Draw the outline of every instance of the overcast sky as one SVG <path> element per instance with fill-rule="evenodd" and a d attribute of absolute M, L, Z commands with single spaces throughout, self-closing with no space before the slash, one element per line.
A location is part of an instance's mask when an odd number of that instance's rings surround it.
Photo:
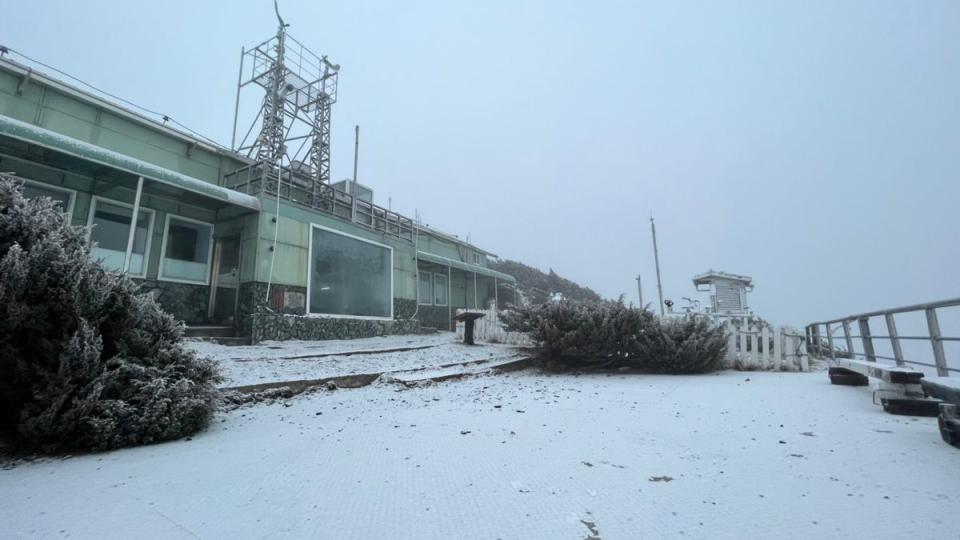
<path fill-rule="evenodd" d="M 417 208 L 427 223 L 471 240 L 497 254 L 557 272 L 611 297 L 623 293 L 636 300 L 636 273 L 643 274 L 645 301 L 657 295 L 648 216 L 656 215 L 665 296 L 677 300 L 692 293 L 691 276 L 711 268 L 754 276 L 757 287 L 750 300 L 757 313 L 774 322 L 799 324 L 871 309 L 959 296 L 960 240 L 960 1 L 729 2 L 391 1 L 280 1 L 292 36 L 341 65 L 339 100 L 333 111 L 333 178 L 351 175 L 354 124 L 361 124 L 360 181 L 375 188 L 377 202 L 412 215 Z M 163 112 L 223 144 L 229 145 L 240 49 L 268 38 L 277 30 L 271 1 L 58 2 L 0 0 L 0 42 L 146 107 Z"/>

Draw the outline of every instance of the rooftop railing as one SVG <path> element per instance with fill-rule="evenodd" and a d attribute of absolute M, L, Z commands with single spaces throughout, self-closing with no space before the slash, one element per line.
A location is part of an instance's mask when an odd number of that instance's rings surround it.
<path fill-rule="evenodd" d="M 287 167 L 282 167 L 278 176 L 277 170 L 269 169 L 258 163 L 239 169 L 224 176 L 224 186 L 249 195 L 267 194 L 276 197 L 279 191 L 280 198 L 303 207 L 319 211 L 343 220 L 358 224 L 374 231 L 412 242 L 414 238 L 414 223 L 412 219 L 361 199 L 356 199 L 350 194 L 336 189 L 329 185 L 317 182 L 309 175 Z"/>

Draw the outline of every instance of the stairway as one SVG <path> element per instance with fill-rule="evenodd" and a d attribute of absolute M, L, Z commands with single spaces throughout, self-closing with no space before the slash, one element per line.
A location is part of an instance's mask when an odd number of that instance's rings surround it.
<path fill-rule="evenodd" d="M 250 338 L 246 336 L 237 336 L 236 329 L 232 326 L 197 325 L 199 326 L 187 326 L 185 332 L 185 337 L 205 340 L 229 346 L 250 345 Z"/>

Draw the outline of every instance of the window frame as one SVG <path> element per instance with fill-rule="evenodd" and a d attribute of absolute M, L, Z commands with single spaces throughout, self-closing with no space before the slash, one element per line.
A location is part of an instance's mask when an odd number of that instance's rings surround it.
<path fill-rule="evenodd" d="M 305 311 L 307 317 L 341 319 L 374 320 L 381 320 L 385 321 L 394 320 L 395 274 L 395 265 L 394 250 L 392 246 L 348 233 L 326 226 L 311 222 L 308 238 L 308 254 L 306 265 L 307 286 Z M 390 258 L 389 272 L 390 280 L 390 290 L 389 305 L 390 313 L 388 317 L 378 316 L 369 316 L 317 313 L 311 312 L 311 293 L 312 283 L 313 241 L 315 228 L 324 231 L 371 244 L 388 250 Z"/>
<path fill-rule="evenodd" d="M 24 185 L 32 185 L 40 188 L 63 192 L 69 194 L 68 206 L 64 213 L 68 224 L 72 223 L 73 214 L 75 206 L 78 191 L 58 185 L 51 184 L 26 178 L 22 178 Z"/>
<path fill-rule="evenodd" d="M 450 287 L 450 275 L 441 273 L 435 272 L 431 281 L 432 297 L 432 305 L 440 307 L 446 307 L 450 305 L 450 299 L 449 297 L 451 292 Z M 444 289 L 444 303 L 437 303 L 436 298 L 436 292 L 437 288 L 436 283 L 436 279 L 438 276 L 443 278 L 446 282 Z"/>
<path fill-rule="evenodd" d="M 127 270 L 127 275 L 134 278 L 146 279 L 149 265 L 156 214 L 156 210 L 145 208 L 141 205 L 138 213 L 148 213 L 150 217 L 148 223 L 146 242 L 142 269 L 142 273 L 134 274 Z M 105 197 L 93 195 L 91 199 L 87 223 L 87 241 L 92 243 L 93 223 L 98 202 L 102 202 L 113 205 L 128 208 L 133 210 L 134 205 Z M 132 213 L 131 215 L 131 227 L 136 227 L 136 224 L 132 222 Z M 114 270 L 122 274 L 122 270 Z M 95 256 L 91 252 L 91 256 Z"/>
<path fill-rule="evenodd" d="M 214 237 L 215 227 L 213 223 L 203 221 L 168 212 L 165 216 L 165 221 L 161 245 L 160 258 L 157 277 L 158 281 L 209 286 L 211 278 L 211 274 L 213 263 L 213 257 Z M 203 281 L 164 276 L 163 271 L 164 261 L 166 258 L 166 249 L 168 241 L 168 235 L 171 218 L 180 220 L 199 225 L 206 225 L 210 227 L 210 240 L 208 250 L 207 270 L 205 274 L 205 280 Z"/>
<path fill-rule="evenodd" d="M 418 305 L 424 305 L 428 306 L 433 305 L 433 276 L 436 272 L 418 270 L 417 287 Z M 429 276 L 429 284 L 430 292 L 429 296 L 425 302 L 424 298 L 420 296 L 419 292 L 420 284 L 420 280 L 423 275 Z"/>

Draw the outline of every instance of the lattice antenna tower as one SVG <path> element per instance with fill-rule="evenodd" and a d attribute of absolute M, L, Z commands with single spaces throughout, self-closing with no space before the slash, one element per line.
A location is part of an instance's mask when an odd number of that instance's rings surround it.
<path fill-rule="evenodd" d="M 288 24 L 283 21 L 275 2 L 278 24 L 277 35 L 253 47 L 242 51 L 234 122 L 233 149 L 257 161 L 270 175 L 283 165 L 289 168 L 289 181 L 300 188 L 312 188 L 315 197 L 321 185 L 330 184 L 330 139 L 331 107 L 336 102 L 339 65 L 331 63 L 326 57 L 313 53 L 287 33 Z M 253 86 L 259 86 L 263 92 L 261 108 L 238 145 L 236 137 L 241 92 Z"/>

